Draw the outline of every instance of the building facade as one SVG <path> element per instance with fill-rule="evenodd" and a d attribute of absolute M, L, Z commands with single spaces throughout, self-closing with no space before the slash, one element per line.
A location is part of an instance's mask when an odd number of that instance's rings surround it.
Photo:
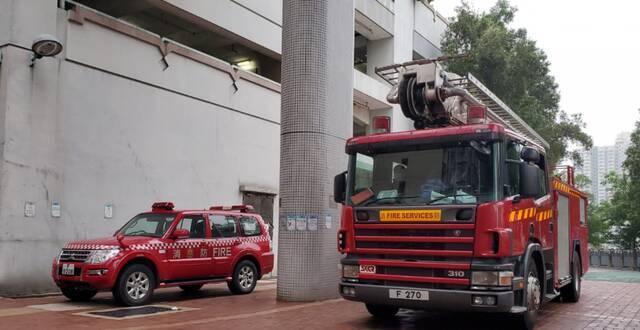
<path fill-rule="evenodd" d="M 576 173 L 581 174 L 589 178 L 591 182 L 584 187 L 580 187 L 593 195 L 593 203 L 598 204 L 611 198 L 610 186 L 604 183 L 605 178 L 608 173 L 613 172 L 619 175 L 623 173 L 623 164 L 626 157 L 626 151 L 630 144 L 630 138 L 631 134 L 628 132 L 622 132 L 616 137 L 615 144 L 610 146 L 595 146 L 589 150 L 583 149 L 579 151 L 584 163 L 576 168 Z"/>
<path fill-rule="evenodd" d="M 110 235 L 134 214 L 147 210 L 153 201 L 172 200 L 178 208 L 201 208 L 213 205 L 253 203 L 271 225 L 276 250 L 279 229 L 280 107 L 282 44 L 282 0 L 226 0 L 214 1 L 184 0 L 140 1 L 120 0 L 35 1 L 9 0 L 0 2 L 0 265 L 0 295 L 19 295 L 51 291 L 55 287 L 49 276 L 51 262 L 65 241 Z M 375 66 L 440 55 L 440 38 L 446 28 L 446 20 L 423 0 L 353 0 L 353 49 L 348 52 L 354 59 L 351 109 L 354 135 L 372 133 L 372 117 L 383 115 L 391 117 L 392 131 L 411 129 L 411 123 L 402 116 L 400 109 L 385 102 L 389 86 L 374 74 Z M 64 48 L 58 56 L 39 59 L 30 67 L 32 41 L 44 33 L 58 37 Z M 333 229 L 340 224 L 336 216 Z"/>

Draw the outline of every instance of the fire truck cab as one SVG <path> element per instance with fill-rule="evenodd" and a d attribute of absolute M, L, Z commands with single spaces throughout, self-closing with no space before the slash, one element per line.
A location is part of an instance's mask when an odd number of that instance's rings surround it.
<path fill-rule="evenodd" d="M 587 197 L 573 186 L 572 171 L 567 172 L 567 183 L 552 175 L 545 156 L 546 142 L 471 75 L 452 78 L 442 71 L 435 60 L 421 60 L 383 68 L 381 76 L 395 86 L 387 100 L 400 104 L 405 115 L 415 120 L 416 131 L 377 134 L 353 138 L 347 142 L 346 152 L 349 156 L 348 170 L 335 178 L 334 186 L 336 202 L 342 203 L 341 226 L 338 235 L 338 250 L 343 253 L 340 292 L 345 299 L 363 302 L 374 317 L 392 317 L 399 308 L 511 313 L 523 328 L 532 328 L 538 311 L 543 303 L 560 296 L 565 301 L 579 301 L 581 276 L 588 270 L 586 213 Z M 449 97 L 455 97 L 464 111 L 446 106 Z M 454 111 L 464 114 L 454 119 Z"/>
<path fill-rule="evenodd" d="M 128 306 L 141 305 L 148 302 L 155 288 L 178 286 L 188 292 L 198 291 L 205 283 L 226 281 L 230 290 L 237 294 L 251 293 L 260 277 L 272 271 L 274 259 L 269 231 L 261 216 L 252 212 L 253 208 L 247 205 L 238 205 L 230 207 L 215 206 L 207 210 L 175 210 L 172 202 L 153 203 L 152 210 L 136 215 L 111 237 L 70 242 L 66 244 L 52 265 L 52 278 L 66 297 L 74 301 L 89 300 L 99 291 L 111 290 L 115 299 L 120 303 Z"/>

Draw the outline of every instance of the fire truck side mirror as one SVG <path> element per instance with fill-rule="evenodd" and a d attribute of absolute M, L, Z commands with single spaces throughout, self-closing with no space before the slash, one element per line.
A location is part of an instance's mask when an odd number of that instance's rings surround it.
<path fill-rule="evenodd" d="M 534 198 L 538 196 L 540 192 L 540 179 L 539 177 L 541 172 L 537 166 L 526 162 L 522 162 L 519 166 L 520 186 L 520 196 L 523 198 Z"/>
<path fill-rule="evenodd" d="M 346 181 L 347 173 L 346 171 L 339 174 L 334 177 L 334 201 L 337 203 L 343 204 L 345 202 L 346 188 Z"/>

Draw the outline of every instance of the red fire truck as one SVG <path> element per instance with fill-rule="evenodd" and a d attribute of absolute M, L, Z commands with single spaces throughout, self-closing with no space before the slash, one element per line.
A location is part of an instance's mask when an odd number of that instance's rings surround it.
<path fill-rule="evenodd" d="M 343 203 L 337 249 L 343 254 L 340 293 L 345 299 L 363 302 L 374 317 L 393 317 L 399 308 L 510 313 L 522 328 L 532 328 L 541 305 L 559 296 L 564 301 L 575 302 L 579 300 L 581 277 L 588 269 L 586 210 L 588 197 L 573 186 L 573 173 L 570 167 L 564 181 L 552 175 L 545 154 L 546 142 L 507 106 L 471 75 L 459 76 L 443 71 L 438 63 L 439 59 L 415 61 L 378 68 L 377 73 L 394 86 L 387 101 L 400 104 L 403 114 L 414 121 L 415 130 L 355 137 L 347 142 L 346 151 L 349 156 L 348 170 L 335 178 L 334 194 L 336 202 Z"/>
<path fill-rule="evenodd" d="M 159 202 L 153 204 L 151 211 L 136 215 L 111 237 L 71 242 L 66 244 L 52 265 L 52 276 L 64 295 L 70 299 L 78 301 L 91 299 L 98 291 L 111 290 L 115 299 L 120 303 L 129 306 L 146 304 L 155 289 L 172 286 L 178 286 L 188 292 L 198 291 L 205 283 L 226 281 L 230 290 L 238 295 L 252 292 L 261 276 L 272 271 L 274 259 L 268 228 L 261 217 L 249 205 L 238 205 L 230 207 L 215 206 L 207 210 L 175 210 L 172 202 Z"/>

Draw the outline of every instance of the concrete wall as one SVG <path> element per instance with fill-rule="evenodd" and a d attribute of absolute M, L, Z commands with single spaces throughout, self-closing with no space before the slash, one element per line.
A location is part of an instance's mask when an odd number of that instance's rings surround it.
<path fill-rule="evenodd" d="M 162 0 L 168 4 L 174 6 L 186 12 L 193 13 L 201 18 L 252 42 L 275 55 L 281 54 L 281 36 L 282 30 L 280 25 L 282 20 L 281 16 L 275 13 L 276 9 L 281 11 L 282 7 L 282 0 L 268 1 L 269 5 L 268 8 L 265 1 L 248 0 L 218 1 L 185 0 Z"/>
<path fill-rule="evenodd" d="M 234 93 L 231 77 L 227 73 L 172 52 L 166 57 L 171 66 L 164 72 L 157 47 L 88 21 L 78 24 L 67 21 L 67 12 L 55 8 L 55 2 L 13 1 L 11 32 L 13 46 L 2 47 L 3 60 L 0 73 L 0 186 L 0 294 L 26 294 L 51 290 L 54 286 L 50 278 L 50 264 L 66 240 L 110 235 L 127 220 L 137 213 L 148 209 L 154 200 L 169 200 L 175 202 L 178 208 L 203 208 L 213 204 L 229 204 L 242 202 L 239 186 L 245 184 L 278 189 L 279 147 L 279 93 L 247 80 L 238 80 L 239 90 Z M 32 69 L 28 65 L 29 52 L 19 47 L 30 47 L 31 40 L 39 33 L 57 34 L 66 47 L 59 57 L 40 59 Z M 36 217 L 24 217 L 25 202 L 36 204 Z M 104 219 L 104 205 L 111 202 L 115 209 L 114 219 Z M 51 205 L 60 202 L 63 216 L 56 218 L 51 217 Z M 33 12 L 44 15 L 40 21 L 33 19 Z M 0 37 L 8 34 L 0 29 Z"/>

